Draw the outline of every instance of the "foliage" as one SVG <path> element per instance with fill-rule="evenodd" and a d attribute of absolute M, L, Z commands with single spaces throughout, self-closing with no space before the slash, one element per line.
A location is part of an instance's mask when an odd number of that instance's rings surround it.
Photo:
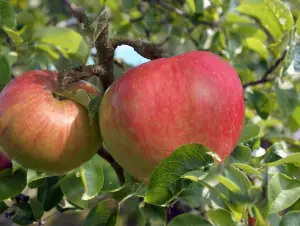
<path fill-rule="evenodd" d="M 110 18 L 110 35 L 115 38 L 122 37 L 148 40 L 162 47 L 165 53 L 170 56 L 196 49 L 210 50 L 228 60 L 237 70 L 244 87 L 246 110 L 245 124 L 242 136 L 230 157 L 222 164 L 215 163 L 208 148 L 198 144 L 188 144 L 179 148 L 156 168 L 152 175 L 149 186 L 141 184 L 125 172 L 126 183 L 121 184 L 111 164 L 97 155 L 80 167 L 62 176 L 49 175 L 25 169 L 14 162 L 13 168 L 0 172 L 0 211 L 14 222 L 21 225 L 27 225 L 36 222 L 50 222 L 47 212 L 51 210 L 62 212 L 71 211 L 88 214 L 82 225 L 211 225 L 218 226 L 241 225 L 257 226 L 272 225 L 296 225 L 300 217 L 300 98 L 300 3 L 295 0 L 286 1 L 274 0 L 169 0 L 144 1 L 128 0 L 119 1 L 101 0 L 73 0 L 75 4 L 84 8 L 89 18 L 94 20 L 105 5 Z M 81 28 L 68 9 L 65 1 L 44 0 L 46 1 L 0 0 L 0 90 L 11 80 L 28 70 L 39 69 L 61 70 L 82 65 L 88 59 L 88 64 L 96 63 L 96 55 L 90 41 L 88 31 Z M 124 72 L 116 62 L 115 67 L 115 80 Z M 93 78 L 89 80 L 103 91 L 103 88 L 98 79 Z M 21 201 L 17 198 L 21 192 L 24 199 L 29 193 L 30 199 Z M 92 104 L 99 105 L 99 99 L 93 99 Z M 91 117 L 95 115 L 95 110 L 90 110 Z M 126 65 L 127 69 L 137 65 Z"/>

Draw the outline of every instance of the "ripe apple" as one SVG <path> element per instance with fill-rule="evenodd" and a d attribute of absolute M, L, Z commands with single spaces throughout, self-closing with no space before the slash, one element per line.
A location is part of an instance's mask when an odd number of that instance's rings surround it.
<path fill-rule="evenodd" d="M 193 51 L 169 58 L 164 58 L 148 62 L 131 69 L 113 83 L 103 96 L 99 113 L 99 123 L 102 136 L 105 145 L 115 160 L 128 172 L 141 181 L 147 182 L 154 168 L 177 148 L 182 145 L 192 143 L 201 143 L 219 155 L 222 161 L 232 152 L 240 137 L 244 122 L 244 103 L 242 86 L 238 75 L 233 67 L 220 57 L 210 52 L 202 51 Z"/>
<path fill-rule="evenodd" d="M 8 154 L 6 154 L 0 150 L 0 172 L 5 169 L 11 168 L 12 166 L 11 159 L 6 155 Z"/>
<path fill-rule="evenodd" d="M 34 70 L 25 73 L 11 81 L 7 85 L 0 94 L 0 147 L 11 157 L 24 167 L 47 173 L 58 174 L 63 174 L 79 166 L 89 159 L 95 154 L 102 143 L 97 117 L 91 122 L 86 109 L 78 103 L 69 99 L 60 99 L 55 97 L 54 92 L 58 92 L 57 85 L 57 72 L 44 70 Z M 90 84 L 85 82 L 78 82 L 78 87 L 99 96 L 102 94 Z M 76 84 L 71 84 L 69 88 L 72 90 L 76 90 Z"/>

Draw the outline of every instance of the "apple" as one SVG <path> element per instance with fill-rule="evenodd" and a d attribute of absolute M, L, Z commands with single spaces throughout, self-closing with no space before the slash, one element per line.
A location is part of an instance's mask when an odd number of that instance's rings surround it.
<path fill-rule="evenodd" d="M 12 167 L 11 159 L 6 155 L 8 154 L 6 154 L 0 150 L 0 173 L 3 170 L 8 169 Z"/>
<path fill-rule="evenodd" d="M 43 172 L 60 175 L 76 168 L 91 158 L 102 144 L 102 140 L 97 117 L 91 122 L 85 107 L 78 103 L 72 100 L 58 98 L 54 93 L 59 92 L 57 86 L 57 72 L 44 70 L 35 70 L 26 72 L 20 76 L 9 82 L 0 94 L 0 146 L 11 158 L 15 160 L 21 165 L 27 168 Z M 98 96 L 102 94 L 98 91 L 89 83 L 81 81 L 77 83 L 77 87 Z M 76 84 L 69 85 L 69 90 L 76 90 Z"/>
<path fill-rule="evenodd" d="M 232 152 L 240 137 L 244 122 L 244 102 L 242 85 L 237 73 L 231 65 L 220 57 L 210 52 L 204 51 L 192 51 L 187 53 L 167 58 L 162 58 L 145 63 L 129 70 L 109 87 L 103 96 L 99 112 L 99 121 L 100 129 L 104 143 L 113 158 L 128 172 L 141 181 L 147 183 L 154 169 L 161 161 L 167 157 L 177 148 L 185 144 L 194 143 L 201 143 L 219 155 L 221 162 Z"/>

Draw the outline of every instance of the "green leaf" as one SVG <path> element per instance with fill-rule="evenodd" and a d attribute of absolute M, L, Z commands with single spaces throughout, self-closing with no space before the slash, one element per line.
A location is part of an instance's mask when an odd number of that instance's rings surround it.
<path fill-rule="evenodd" d="M 51 46 L 52 45 L 44 44 L 36 44 L 36 48 L 40 49 L 41 50 L 42 50 L 50 55 L 53 59 L 57 60 L 61 57 L 60 56 Z"/>
<path fill-rule="evenodd" d="M 86 57 L 87 56 L 89 52 L 89 48 L 82 36 L 78 33 L 72 29 L 68 28 L 50 27 L 44 27 L 39 29 L 38 29 L 34 35 L 34 39 L 35 39 L 41 43 L 48 44 L 50 44 L 54 46 L 66 57 L 70 55 L 74 55 L 78 56 L 81 60 L 82 62 L 85 61 Z"/>
<path fill-rule="evenodd" d="M 275 41 L 279 41 L 284 34 L 292 29 L 294 24 L 293 16 L 291 12 L 287 6 L 280 0 L 245 0 L 237 7 L 237 11 L 241 13 L 249 16 L 255 18 L 260 21 L 261 25 L 270 33 Z"/>
<path fill-rule="evenodd" d="M 238 163 L 231 163 L 231 165 L 244 171 L 245 172 L 246 172 L 251 175 L 251 174 L 256 175 L 260 178 L 261 178 L 260 174 L 258 170 L 249 165 Z"/>
<path fill-rule="evenodd" d="M 185 225 L 192 226 L 213 226 L 209 222 L 202 218 L 201 216 L 187 213 L 183 213 L 185 214 L 181 214 L 174 218 L 169 222 L 168 226 L 181 226 Z"/>
<path fill-rule="evenodd" d="M 277 102 L 283 115 L 283 116 L 287 116 L 291 114 L 293 112 L 297 105 L 299 101 L 298 100 L 298 94 L 293 84 L 285 80 L 285 81 L 280 80 L 282 79 L 277 79 L 277 80 L 275 84 L 275 89 Z"/>
<path fill-rule="evenodd" d="M 224 184 L 227 188 L 233 192 L 237 193 L 241 193 L 246 194 L 251 186 L 251 183 L 246 175 L 238 169 L 230 165 L 224 170 L 224 176 L 220 182 L 226 180 L 227 183 Z M 220 177 L 219 175 L 218 179 Z"/>
<path fill-rule="evenodd" d="M 274 162 L 267 163 L 262 165 L 264 167 L 268 166 L 269 167 L 274 166 L 278 166 L 283 164 L 290 163 L 295 165 L 300 166 L 300 153 L 294 153 L 296 154 L 291 154 L 286 157 Z"/>
<path fill-rule="evenodd" d="M 119 211 L 119 205 L 117 201 L 112 199 L 108 199 L 101 202 L 95 207 L 91 210 L 87 216 L 83 225 L 84 226 L 114 226 L 116 223 Z"/>
<path fill-rule="evenodd" d="M 243 46 L 254 51 L 258 53 L 263 59 L 267 61 L 268 59 L 268 53 L 266 45 L 259 39 L 254 37 L 249 37 L 243 40 Z"/>
<path fill-rule="evenodd" d="M 102 98 L 97 96 L 93 97 L 92 98 L 89 102 L 88 107 L 89 116 L 92 120 L 98 112 L 99 110 L 99 108 L 101 101 Z"/>
<path fill-rule="evenodd" d="M 230 156 L 231 163 L 235 163 L 250 164 L 252 160 L 252 153 L 250 148 L 246 146 L 242 145 L 237 145 L 234 149 Z"/>
<path fill-rule="evenodd" d="M 16 22 L 16 16 L 14 11 L 12 7 L 8 2 L 9 1 L 4 0 L 0 0 L 0 27 L 3 26 L 10 27 L 8 28 L 13 28 L 15 26 Z"/>
<path fill-rule="evenodd" d="M 85 190 L 85 194 L 84 199 L 87 200 L 94 198 L 100 191 L 103 185 L 104 181 L 103 169 L 102 166 L 101 161 L 101 157 L 97 155 L 96 154 L 93 158 L 83 164 L 80 168 L 80 173 L 82 181 L 84 185 Z"/>
<path fill-rule="evenodd" d="M 296 131 L 299 127 L 300 129 L 300 106 L 297 106 L 293 112 L 290 116 L 289 118 L 290 124 L 290 128 L 291 127 L 295 128 Z M 292 123 L 294 124 L 291 125 L 291 123 Z"/>
<path fill-rule="evenodd" d="M 103 31 L 108 27 L 109 19 L 106 9 L 105 11 L 105 8 L 93 22 L 91 26 L 91 30 L 92 28 L 93 30 L 92 44 L 94 44 Z"/>
<path fill-rule="evenodd" d="M 156 167 L 151 176 L 145 199 L 145 202 L 157 205 L 163 204 L 175 195 L 170 189 L 169 187 L 175 184 L 178 179 L 186 173 L 192 171 L 204 169 L 211 165 L 214 161 L 212 156 L 208 153 L 210 150 L 204 146 L 200 144 L 189 144 L 180 147 L 173 152 L 169 157 L 165 159 Z"/>
<path fill-rule="evenodd" d="M 18 45 L 22 43 L 23 41 L 22 37 L 18 34 L 19 33 L 5 26 L 2 27 L 2 28 L 13 41 L 16 45 Z"/>
<path fill-rule="evenodd" d="M 166 210 L 166 208 L 156 206 L 142 202 L 139 207 L 141 213 L 146 219 L 150 219 L 149 220 L 150 225 L 154 225 L 158 226 L 160 225 L 164 226 L 167 219 Z"/>
<path fill-rule="evenodd" d="M 19 203 L 16 208 L 16 213 L 14 214 L 12 218 L 12 222 L 13 222 L 20 225 L 29 225 L 33 223 L 34 221 L 34 216 L 31 207 L 29 203 Z"/>
<path fill-rule="evenodd" d="M 11 77 L 11 72 L 9 63 L 6 57 L 4 56 L 0 56 L 0 85 L 4 85 L 4 86 L 10 81 Z"/>
<path fill-rule="evenodd" d="M 38 188 L 37 197 L 38 201 L 40 201 L 43 205 L 45 211 L 49 211 L 50 210 L 54 207 L 62 200 L 63 196 L 59 183 L 59 177 L 53 176 L 54 177 L 49 177 L 45 179 L 44 183 Z"/>
<path fill-rule="evenodd" d="M 9 207 L 2 201 L 0 203 L 0 215 L 4 213 Z"/>
<path fill-rule="evenodd" d="M 66 196 L 66 198 L 76 205 L 84 209 L 87 209 L 88 207 L 88 203 L 85 199 L 84 201 L 83 199 L 85 192 L 85 188 L 81 178 L 79 175 L 77 175 L 76 171 L 71 171 L 73 172 L 68 173 L 65 177 L 60 180 L 60 186 L 64 195 Z"/>
<path fill-rule="evenodd" d="M 258 135 L 259 137 L 260 127 L 254 124 L 248 124 L 244 126 L 241 136 L 239 140 L 239 143 L 245 142 L 252 139 L 257 137 Z"/>
<path fill-rule="evenodd" d="M 232 215 L 228 210 L 222 209 L 216 209 L 214 210 L 210 210 L 207 212 L 207 216 L 210 222 L 215 226 L 224 226 L 235 225 L 235 223 L 233 219 Z"/>
<path fill-rule="evenodd" d="M 122 4 L 125 10 L 130 10 L 136 6 L 139 2 L 139 0 L 123 0 L 123 4 Z"/>
<path fill-rule="evenodd" d="M 282 174 L 276 173 L 271 179 L 268 186 L 268 193 L 269 213 L 276 213 L 281 211 L 289 207 L 295 203 L 300 197 L 300 182 L 296 180 L 294 180 Z"/>
<path fill-rule="evenodd" d="M 254 107 L 259 116 L 263 119 L 267 119 L 270 113 L 271 113 L 272 107 L 270 98 L 263 92 L 257 90 L 253 90 L 253 91 L 248 93 L 248 97 L 250 102 Z"/>
<path fill-rule="evenodd" d="M 270 163 L 275 162 L 283 158 L 287 155 L 282 144 L 280 143 L 274 143 L 273 145 L 269 147 L 266 151 L 266 154 L 264 159 L 264 163 Z"/>
<path fill-rule="evenodd" d="M 16 196 L 24 190 L 26 186 L 26 171 L 21 168 L 12 173 L 11 169 L 4 171 L 0 173 L 0 201 Z"/>
<path fill-rule="evenodd" d="M 38 220 L 40 220 L 44 214 L 43 204 L 36 198 L 31 198 L 30 201 L 31 208 L 35 219 Z"/>
<path fill-rule="evenodd" d="M 298 17 L 296 24 L 296 32 L 299 37 L 300 35 L 300 17 Z"/>
<path fill-rule="evenodd" d="M 279 226 L 298 226 L 300 223 L 300 211 L 292 211 L 284 215 L 280 222 Z"/>
<path fill-rule="evenodd" d="M 27 170 L 27 185 L 31 188 L 36 188 L 43 184 L 44 180 L 44 178 L 51 176 L 46 174 L 47 173 L 41 173 L 34 170 L 28 169 Z"/>

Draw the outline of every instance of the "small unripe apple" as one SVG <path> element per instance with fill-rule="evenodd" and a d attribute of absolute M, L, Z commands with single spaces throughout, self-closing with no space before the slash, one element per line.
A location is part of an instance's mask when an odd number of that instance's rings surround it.
<path fill-rule="evenodd" d="M 58 91 L 57 78 L 58 73 L 54 71 L 35 70 L 27 72 L 11 81 L 7 85 L 0 94 L 0 147 L 12 158 L 25 167 L 39 171 L 56 174 L 63 174 L 79 166 L 89 159 L 95 154 L 102 143 L 98 122 L 96 118 L 91 122 L 85 107 L 78 103 L 72 100 L 55 98 L 54 93 Z M 85 90 L 99 96 L 102 94 L 96 92 L 87 82 L 78 82 L 78 88 Z M 76 89 L 76 84 L 72 84 L 70 89 Z"/>
<path fill-rule="evenodd" d="M 223 160 L 232 152 L 240 137 L 244 121 L 244 108 L 243 89 L 238 75 L 233 67 L 220 57 L 210 52 L 202 51 L 192 51 L 187 53 L 169 58 L 164 58 L 148 62 L 131 69 L 113 83 L 105 93 L 102 100 L 99 113 L 99 120 L 101 132 L 105 145 L 115 160 L 127 171 L 141 181 L 147 182 L 154 168 L 177 148 L 182 145 L 190 143 L 200 143 L 211 149 Z"/>

